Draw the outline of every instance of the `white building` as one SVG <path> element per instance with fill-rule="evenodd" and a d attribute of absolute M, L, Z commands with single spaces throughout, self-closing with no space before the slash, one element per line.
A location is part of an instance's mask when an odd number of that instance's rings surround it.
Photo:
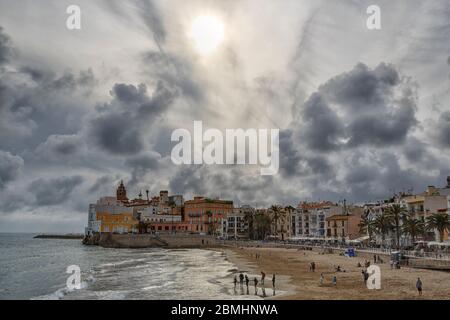
<path fill-rule="evenodd" d="M 326 234 L 326 218 L 330 216 L 343 213 L 344 207 L 335 205 L 335 204 L 329 202 L 311 203 L 302 202 L 298 207 L 292 215 L 291 213 L 293 236 L 297 237 L 314 238 L 325 238 Z"/>
<path fill-rule="evenodd" d="M 85 229 L 85 235 L 93 235 L 93 233 L 99 233 L 100 231 L 101 223 L 102 222 L 97 220 L 96 208 L 96 204 L 91 204 L 89 205 L 88 218 L 88 224 L 86 228 Z"/>
<path fill-rule="evenodd" d="M 249 225 L 245 215 L 254 215 L 255 209 L 247 205 L 245 205 L 238 208 L 234 208 L 231 214 L 228 215 L 225 221 L 224 228 L 224 233 L 228 239 L 249 239 Z"/>
<path fill-rule="evenodd" d="M 155 222 L 162 223 L 170 223 L 181 222 L 181 215 L 164 214 L 160 214 L 157 212 L 157 208 L 155 206 L 151 206 L 144 209 L 137 211 L 141 214 L 140 215 L 142 221 L 152 223 L 152 222 L 157 223 Z"/>

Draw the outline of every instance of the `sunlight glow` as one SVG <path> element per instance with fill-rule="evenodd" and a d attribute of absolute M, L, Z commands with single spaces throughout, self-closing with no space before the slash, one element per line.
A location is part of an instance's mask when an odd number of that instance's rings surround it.
<path fill-rule="evenodd" d="M 200 54 L 205 55 L 209 54 L 216 50 L 223 41 L 224 37 L 224 26 L 223 22 L 219 19 L 213 16 L 204 15 L 198 17 L 193 21 L 189 36 L 192 39 L 197 50 Z"/>

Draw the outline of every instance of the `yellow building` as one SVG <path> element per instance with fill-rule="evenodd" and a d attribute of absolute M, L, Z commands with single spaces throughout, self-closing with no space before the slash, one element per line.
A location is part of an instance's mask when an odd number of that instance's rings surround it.
<path fill-rule="evenodd" d="M 100 232 L 127 233 L 131 232 L 136 231 L 138 222 L 133 216 L 133 209 L 129 207 L 114 205 L 97 205 L 97 220 L 100 221 Z"/>

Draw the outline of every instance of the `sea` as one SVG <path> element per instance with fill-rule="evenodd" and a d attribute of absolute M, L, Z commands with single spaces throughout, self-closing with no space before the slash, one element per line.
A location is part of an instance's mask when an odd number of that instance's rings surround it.
<path fill-rule="evenodd" d="M 34 239 L 35 234 L 12 234 L 0 233 L 0 300 L 19 299 L 27 299 L 112 300 L 147 300 L 157 300 L 182 299 L 188 300 L 203 299 L 257 299 L 261 297 L 234 290 L 233 279 L 237 267 L 230 262 L 222 252 L 218 251 L 195 249 L 178 250 L 153 248 L 149 249 L 116 249 L 82 245 L 81 240 Z M 81 271 L 81 289 L 70 289 L 66 284 L 72 273 L 67 273 L 68 266 L 78 266 Z"/>

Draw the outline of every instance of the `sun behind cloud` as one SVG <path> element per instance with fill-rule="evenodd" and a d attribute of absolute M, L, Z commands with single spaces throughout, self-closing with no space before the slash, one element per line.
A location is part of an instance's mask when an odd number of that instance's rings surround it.
<path fill-rule="evenodd" d="M 217 49 L 223 41 L 225 36 L 225 27 L 222 21 L 218 18 L 214 16 L 210 15 L 203 15 L 196 18 L 192 23 L 191 28 L 188 34 L 189 38 L 192 39 L 194 45 L 196 49 L 199 53 L 203 55 L 207 55 L 211 53 Z"/>

